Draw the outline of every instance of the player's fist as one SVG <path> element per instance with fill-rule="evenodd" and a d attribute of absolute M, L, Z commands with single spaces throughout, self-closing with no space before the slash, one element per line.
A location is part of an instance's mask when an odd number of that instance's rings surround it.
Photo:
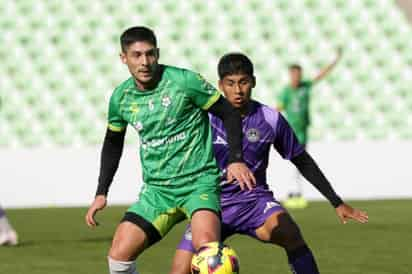
<path fill-rule="evenodd" d="M 342 204 L 336 208 L 336 212 L 340 220 L 343 224 L 347 224 L 347 220 L 352 219 L 358 222 L 363 223 L 367 223 L 368 221 L 368 216 L 366 212 L 356 209 L 355 209 L 348 205 L 344 203 Z"/>
<path fill-rule="evenodd" d="M 252 172 L 246 165 L 246 164 L 240 162 L 236 162 L 228 165 L 227 170 L 227 180 L 228 182 L 232 182 L 236 179 L 239 184 L 241 189 L 243 190 L 246 188 L 250 189 L 249 190 L 253 189 L 256 184 L 256 180 Z"/>
<path fill-rule="evenodd" d="M 89 209 L 85 217 L 86 224 L 90 227 L 94 227 L 98 225 L 94 218 L 97 211 L 101 210 L 105 207 L 107 203 L 107 199 L 105 195 L 97 195 L 95 198 L 95 199 Z"/>

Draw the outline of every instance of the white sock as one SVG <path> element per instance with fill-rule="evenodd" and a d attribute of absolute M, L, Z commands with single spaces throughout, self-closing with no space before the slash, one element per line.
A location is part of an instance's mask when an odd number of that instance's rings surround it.
<path fill-rule="evenodd" d="M 118 261 L 108 257 L 108 259 L 110 274 L 138 274 L 137 270 L 136 269 L 136 265 L 135 261 Z"/>

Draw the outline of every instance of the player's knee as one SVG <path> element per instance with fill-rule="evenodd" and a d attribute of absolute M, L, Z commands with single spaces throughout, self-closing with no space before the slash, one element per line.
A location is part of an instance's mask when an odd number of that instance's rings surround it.
<path fill-rule="evenodd" d="M 113 260 L 124 261 L 128 261 L 136 259 L 134 258 L 136 257 L 132 255 L 134 254 L 130 254 L 129 249 L 124 245 L 118 242 L 113 242 L 113 243 L 109 251 L 109 258 L 112 258 Z"/>
<path fill-rule="evenodd" d="M 299 228 L 289 215 L 286 214 L 279 216 L 279 224 L 272 229 L 270 237 L 271 242 L 279 245 L 288 250 L 296 248 L 305 244 Z"/>
<path fill-rule="evenodd" d="M 204 232 L 200 234 L 195 237 L 193 234 L 193 238 L 192 242 L 195 249 L 197 250 L 202 246 L 208 243 L 218 241 L 218 236 L 211 232 Z"/>
<path fill-rule="evenodd" d="M 190 274 L 190 267 L 189 265 L 189 269 L 186 265 L 178 263 L 174 263 L 172 267 L 170 272 L 168 273 L 171 274 Z"/>
<path fill-rule="evenodd" d="M 110 274 L 137 274 L 135 261 L 122 261 L 111 258 L 113 257 L 108 257 L 108 262 L 109 266 Z"/>

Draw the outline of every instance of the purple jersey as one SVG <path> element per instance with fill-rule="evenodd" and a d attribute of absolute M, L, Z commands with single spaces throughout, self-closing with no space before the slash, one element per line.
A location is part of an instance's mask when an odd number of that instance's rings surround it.
<path fill-rule="evenodd" d="M 255 101 L 252 101 L 250 105 L 250 111 L 248 115 L 244 117 L 242 121 L 243 133 L 243 158 L 247 165 L 254 173 L 257 180 L 257 187 L 251 191 L 241 191 L 239 184 L 229 184 L 224 181 L 225 174 L 222 180 L 221 207 L 222 209 L 222 228 L 221 235 L 223 240 L 236 233 L 248 235 L 257 239 L 256 229 L 262 225 L 269 216 L 276 212 L 285 211 L 280 204 L 273 196 L 273 194 L 269 189 L 266 179 L 266 171 L 268 163 L 270 148 L 272 144 L 282 157 L 286 159 L 290 159 L 298 155 L 304 151 L 304 147 L 299 143 L 293 131 L 283 116 L 277 111 Z M 210 115 L 212 130 L 215 157 L 221 170 L 225 171 L 229 154 L 225 131 L 223 126 L 223 122 L 217 117 Z M 194 253 L 195 251 L 191 241 L 191 230 L 189 225 L 177 249 L 187 250 Z"/>
<path fill-rule="evenodd" d="M 268 164 L 270 148 L 272 145 L 284 159 L 290 159 L 298 155 L 304 151 L 304 147 L 299 143 L 292 129 L 289 125 L 286 120 L 278 111 L 256 101 L 251 101 L 249 114 L 242 119 L 243 139 L 243 157 L 246 164 L 256 177 L 257 185 L 253 191 L 241 191 L 238 184 L 229 184 L 222 178 L 222 188 L 221 201 L 222 205 L 230 204 L 239 202 L 238 198 L 243 201 L 256 199 L 264 193 L 270 192 L 266 178 L 266 171 Z M 226 133 L 221 119 L 210 114 L 210 119 L 212 127 L 213 141 L 215 157 L 219 167 L 224 173 L 224 179 L 226 176 L 226 170 L 229 152 Z"/>

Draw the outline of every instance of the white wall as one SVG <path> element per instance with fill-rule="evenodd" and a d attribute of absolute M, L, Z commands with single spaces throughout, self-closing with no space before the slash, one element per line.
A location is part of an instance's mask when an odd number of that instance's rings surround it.
<path fill-rule="evenodd" d="M 49 149 L 44 148 L 27 150 L 5 149 L 0 149 L 0 204 L 5 207 L 16 207 L 69 206 L 87 205 L 92 201 L 96 187 L 99 162 L 100 147 L 85 148 Z M 310 145 L 309 150 L 341 196 L 348 199 L 412 198 L 412 167 L 409 155 L 412 151 L 412 142 L 360 142 L 358 143 L 315 143 Z M 126 146 L 117 175 L 111 189 L 109 200 L 112 204 L 129 204 L 135 200 L 139 191 L 141 183 L 137 147 L 133 146 Z M 272 153 L 268 174 L 269 180 L 274 189 L 276 196 L 281 199 L 285 197 L 288 192 L 295 189 L 293 166 L 288 162 L 281 159 L 276 153 Z M 309 183 L 304 183 L 304 195 L 312 200 L 322 198 Z"/>

